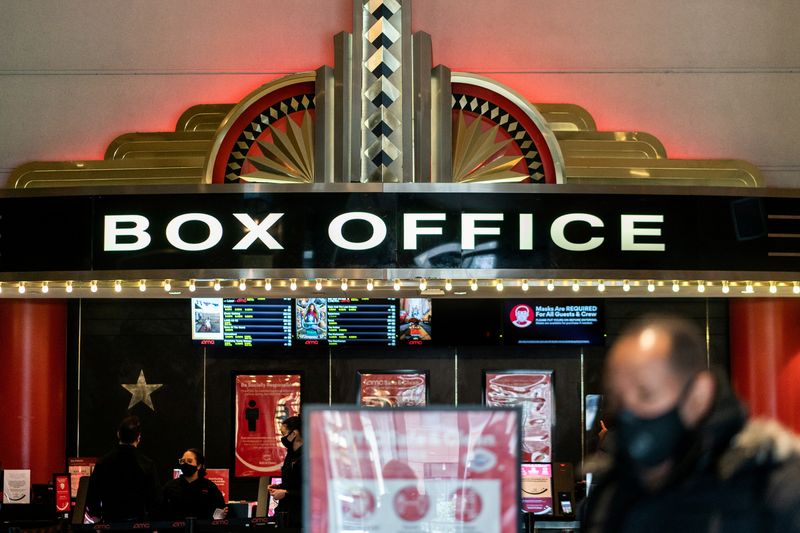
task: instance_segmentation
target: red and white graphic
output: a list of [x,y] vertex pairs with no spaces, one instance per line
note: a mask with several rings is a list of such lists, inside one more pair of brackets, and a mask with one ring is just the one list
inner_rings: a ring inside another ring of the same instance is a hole
[[552,371],[517,371],[505,373],[501,372],[491,373],[487,372],[485,378],[485,405],[492,407],[520,407],[523,413],[522,424],[522,462],[550,462],[552,454],[552,428],[554,417],[554,408],[552,384]]
[[229,488],[229,469],[206,469],[206,478],[214,483],[218,488],[222,494],[223,498],[223,501],[228,502]]
[[417,522],[425,517],[430,507],[430,499],[426,494],[422,493],[414,486],[407,486],[397,492],[394,497],[393,502],[394,509],[397,515],[406,522]]
[[543,464],[521,464],[521,486],[522,510],[525,512],[541,515],[553,514],[552,481],[552,465],[548,463]]
[[68,460],[68,472],[70,476],[70,480],[71,498],[76,498],[80,479],[82,477],[90,476],[97,461],[97,457],[70,457]]
[[273,375],[236,375],[235,380],[235,476],[266,476],[279,474],[286,450],[281,443],[280,423],[288,417],[300,414],[300,376],[295,374],[275,374]]
[[469,487],[457,489],[453,494],[453,498],[455,513],[455,519],[461,522],[472,522],[479,516],[482,510],[482,500],[478,492]]
[[371,515],[375,512],[376,501],[374,494],[370,491],[362,488],[356,489],[350,492],[349,497],[344,500],[342,504],[342,512],[348,517],[354,519],[362,519]]
[[424,372],[414,373],[359,373],[360,382],[359,387],[359,402],[361,406],[370,407],[396,407],[425,406],[427,395],[427,376]]
[[528,304],[518,304],[512,308],[509,317],[513,325],[519,328],[524,328],[528,327],[533,323],[535,316],[534,310]]
[[313,533],[353,533],[367,531],[435,531],[443,533],[516,532],[519,512],[519,411],[512,410],[468,408],[441,410],[356,410],[316,407],[304,413],[310,430],[306,441],[309,457],[310,494],[306,509],[307,530]]
[[68,512],[70,509],[70,485],[69,481],[70,479],[69,475],[56,475],[54,478],[55,500],[56,512],[61,513]]

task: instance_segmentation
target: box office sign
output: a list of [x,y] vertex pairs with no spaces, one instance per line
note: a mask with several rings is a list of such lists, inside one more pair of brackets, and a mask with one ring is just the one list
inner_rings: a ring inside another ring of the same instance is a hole
[[311,533],[380,531],[431,531],[469,533],[492,531],[504,533],[518,531],[519,509],[519,446],[520,412],[515,409],[490,409],[470,408],[448,409],[344,409],[325,407],[307,409],[305,417],[307,441],[305,448],[308,478],[305,514],[305,525]]
[[447,192],[405,192],[413,189],[400,187],[398,192],[345,192],[335,186],[321,191],[299,188],[297,192],[249,192],[243,187],[221,186],[205,193],[189,187],[184,193],[50,197],[8,193],[0,198],[0,270],[8,272],[150,269],[196,270],[201,269],[288,268],[513,269],[784,271],[797,271],[800,242],[774,237],[800,232],[800,200],[792,197],[762,196],[715,195],[584,193],[574,186],[569,193],[544,192],[544,186],[520,186],[516,189],[475,188],[463,193],[450,186]]

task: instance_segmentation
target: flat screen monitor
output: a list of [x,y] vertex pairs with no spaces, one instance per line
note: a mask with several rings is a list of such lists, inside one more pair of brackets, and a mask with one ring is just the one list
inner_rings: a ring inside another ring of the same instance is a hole
[[500,344],[502,328],[503,299],[476,299],[468,298],[464,299],[446,298],[434,300],[437,314],[434,344],[442,346],[483,346]]
[[[270,517],[274,517],[278,505],[278,501],[276,500],[270,495],[269,500],[267,516]],[[278,485],[282,483],[282,477],[271,477],[269,484],[272,485]]]
[[505,300],[504,325],[504,340],[506,344],[561,344],[604,345],[603,307],[601,302],[594,300],[580,300],[576,299],[566,300],[514,300]]
[[418,345],[429,343],[432,339],[432,300],[429,298],[400,298],[399,313],[397,325],[397,338],[399,343],[411,345]]
[[373,345],[396,346],[396,338],[397,305],[395,299],[345,298],[327,298],[328,340],[329,345]]
[[327,342],[328,336],[328,311],[326,298],[299,298],[295,300],[295,336],[300,344],[313,345]]
[[551,463],[521,463],[521,500],[523,512],[530,513],[536,515],[553,515],[552,467]]
[[196,344],[232,347],[247,347],[267,345],[292,346],[292,299],[243,298],[195,298],[191,299],[192,313],[192,339]]

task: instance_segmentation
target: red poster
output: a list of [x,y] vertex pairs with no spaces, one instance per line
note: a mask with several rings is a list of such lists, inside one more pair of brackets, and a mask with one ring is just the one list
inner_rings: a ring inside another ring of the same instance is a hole
[[306,524],[310,533],[381,531],[431,531],[467,533],[486,532],[517,533],[519,517],[519,411],[482,408],[407,410],[339,409],[322,407],[310,409],[307,414],[310,500],[306,508]]
[[80,478],[86,476],[90,476],[98,458],[92,457],[70,457],[68,460],[68,472],[70,476],[71,498],[76,498],[79,485]]
[[289,416],[300,415],[300,375],[292,374],[273,375],[235,375],[235,476],[267,476],[279,474],[286,450],[281,443],[280,423]]
[[224,502],[228,502],[229,488],[229,469],[206,469],[206,478],[216,484],[222,494]]
[[402,371],[382,373],[363,372],[359,373],[359,405],[369,407],[396,407],[423,406],[427,405],[427,373],[419,371]]
[[500,371],[485,373],[485,405],[492,407],[520,407],[523,413],[522,426],[522,462],[550,462],[552,458],[552,430],[554,422],[554,406],[552,384],[552,371]]
[[70,475],[55,475],[54,480],[55,498],[56,512],[61,513],[70,511],[70,501],[71,497],[70,488]]

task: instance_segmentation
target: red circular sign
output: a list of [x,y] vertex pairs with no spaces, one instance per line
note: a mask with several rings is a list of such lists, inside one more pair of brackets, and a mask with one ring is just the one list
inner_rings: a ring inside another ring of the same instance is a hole
[[372,514],[375,510],[375,498],[372,492],[362,488],[352,490],[348,495],[348,499],[342,503],[342,507],[343,513],[353,519],[362,519]]
[[528,304],[518,304],[512,308],[509,317],[513,326],[520,328],[526,328],[532,324],[535,316],[534,310]]
[[407,486],[402,489],[395,495],[393,503],[395,511],[401,519],[411,522],[420,520],[426,515],[430,505],[429,497],[425,494],[420,493],[415,486]]
[[458,489],[453,493],[453,497],[455,510],[455,519],[461,522],[470,522],[474,520],[480,515],[482,508],[482,499],[478,493],[472,488],[467,487]]

